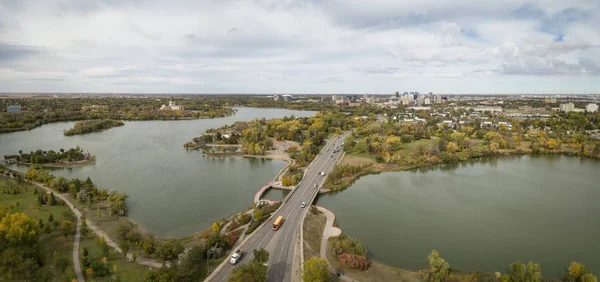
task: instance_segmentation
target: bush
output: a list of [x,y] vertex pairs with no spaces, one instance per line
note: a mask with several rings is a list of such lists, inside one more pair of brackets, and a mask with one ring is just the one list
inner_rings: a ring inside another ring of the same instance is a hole
[[362,255],[343,253],[338,256],[338,260],[343,264],[351,268],[363,270],[367,270],[371,265],[371,261],[369,261],[366,257]]
[[338,256],[344,253],[352,254],[352,255],[356,254],[357,255],[366,256],[368,250],[363,246],[361,242],[356,239],[343,234],[342,235],[334,239],[332,243],[332,249],[335,255]]

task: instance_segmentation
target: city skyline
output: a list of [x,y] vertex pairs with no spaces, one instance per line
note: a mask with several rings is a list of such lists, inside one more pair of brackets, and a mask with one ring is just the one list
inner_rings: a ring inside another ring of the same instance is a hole
[[0,3],[0,92],[33,93],[166,93],[339,94],[388,93],[410,91],[432,92],[438,94],[596,94],[600,92],[600,33],[595,27],[600,26],[600,2],[594,1],[458,1],[437,3],[425,1],[396,3],[392,1],[230,1],[178,1],[164,4],[147,1],[105,1],[93,2],[69,0],[57,2],[14,1]]

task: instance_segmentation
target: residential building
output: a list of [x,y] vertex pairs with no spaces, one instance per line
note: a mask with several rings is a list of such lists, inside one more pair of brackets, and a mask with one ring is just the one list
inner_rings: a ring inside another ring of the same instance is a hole
[[12,105],[7,107],[7,112],[16,113],[22,112],[21,111],[21,106],[19,105]]
[[574,111],[574,104],[572,103],[567,103],[565,104],[560,104],[559,109],[561,111],[566,112],[570,112]]
[[284,94],[286,95],[282,95],[282,100],[286,102],[289,102],[293,100],[293,96],[288,94]]
[[596,104],[591,103],[586,106],[586,111],[589,112],[597,112],[598,110],[598,105]]

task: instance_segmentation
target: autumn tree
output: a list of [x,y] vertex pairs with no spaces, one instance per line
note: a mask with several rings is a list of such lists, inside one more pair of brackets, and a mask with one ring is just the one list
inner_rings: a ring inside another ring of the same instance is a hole
[[448,262],[447,262],[442,258],[437,250],[433,250],[428,256],[427,258],[429,262],[429,268],[427,274],[429,281],[436,282],[446,281],[448,279],[450,266]]
[[571,262],[568,268],[567,277],[568,280],[572,282],[576,281],[583,275],[585,267],[582,263],[577,262],[573,261],[574,262]]
[[530,282],[541,282],[542,280],[541,265],[538,263],[534,263],[530,260],[527,265],[527,267],[525,277],[525,281]]
[[67,220],[63,220],[60,225],[60,227],[62,231],[64,236],[67,237],[73,233],[74,231],[73,223],[71,221]]
[[524,282],[525,280],[526,272],[526,268],[525,264],[524,264],[519,261],[516,261],[509,265],[509,273],[511,281],[512,282]]
[[317,257],[313,257],[304,263],[304,268],[302,271],[302,279],[307,282],[322,282],[326,281],[329,277],[328,264],[324,259]]

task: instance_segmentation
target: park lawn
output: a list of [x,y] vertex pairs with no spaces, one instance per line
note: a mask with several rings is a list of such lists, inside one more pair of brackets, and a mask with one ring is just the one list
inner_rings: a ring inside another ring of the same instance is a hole
[[[18,184],[16,180],[4,176],[0,176],[0,191],[8,190],[10,186],[20,188],[21,194],[0,194],[0,204],[9,207],[13,205],[15,209],[28,215],[33,218],[42,219],[43,223],[48,225],[48,218],[51,213],[55,221],[60,222],[65,219],[63,213],[66,211],[70,212],[69,208],[65,206],[41,206],[38,210],[37,194],[33,194],[36,186],[31,184],[26,183]],[[70,263],[64,274],[55,274],[55,281],[72,280],[66,278],[75,278],[74,268],[72,263],[73,235],[67,237],[66,239],[60,230],[53,230],[49,235],[42,231],[38,242],[41,262],[44,269],[52,269],[52,259],[55,252],[67,258]],[[76,219],[68,219],[72,221],[75,227]],[[42,193],[43,189],[38,188],[38,192]],[[19,204],[17,209],[17,201]]]
[[307,214],[303,227],[304,231],[304,259],[305,261],[309,259],[314,256],[320,257],[320,250],[321,240],[325,226],[327,218],[324,214],[317,210],[317,214],[313,213],[314,206],[310,206],[310,210]]
[[[132,262],[127,262],[123,255],[116,252],[111,247],[110,252],[110,256],[107,263],[112,273],[106,276],[94,278],[95,281],[110,281],[113,270],[113,265],[116,265],[117,273],[121,281],[143,281],[145,273],[149,270],[149,266],[145,266]],[[83,260],[83,249],[87,247],[89,254],[89,260],[90,262],[102,260],[102,252],[100,246],[97,241],[97,237],[90,231],[87,236],[80,238],[80,260]],[[85,269],[82,264],[82,270],[85,276]],[[86,279],[92,281],[88,276]]]
[[402,144],[403,149],[399,150],[404,156],[409,155],[413,152],[414,149],[421,145],[430,146],[437,144],[440,141],[437,139],[419,139],[421,140],[410,141],[412,142],[406,144]]

